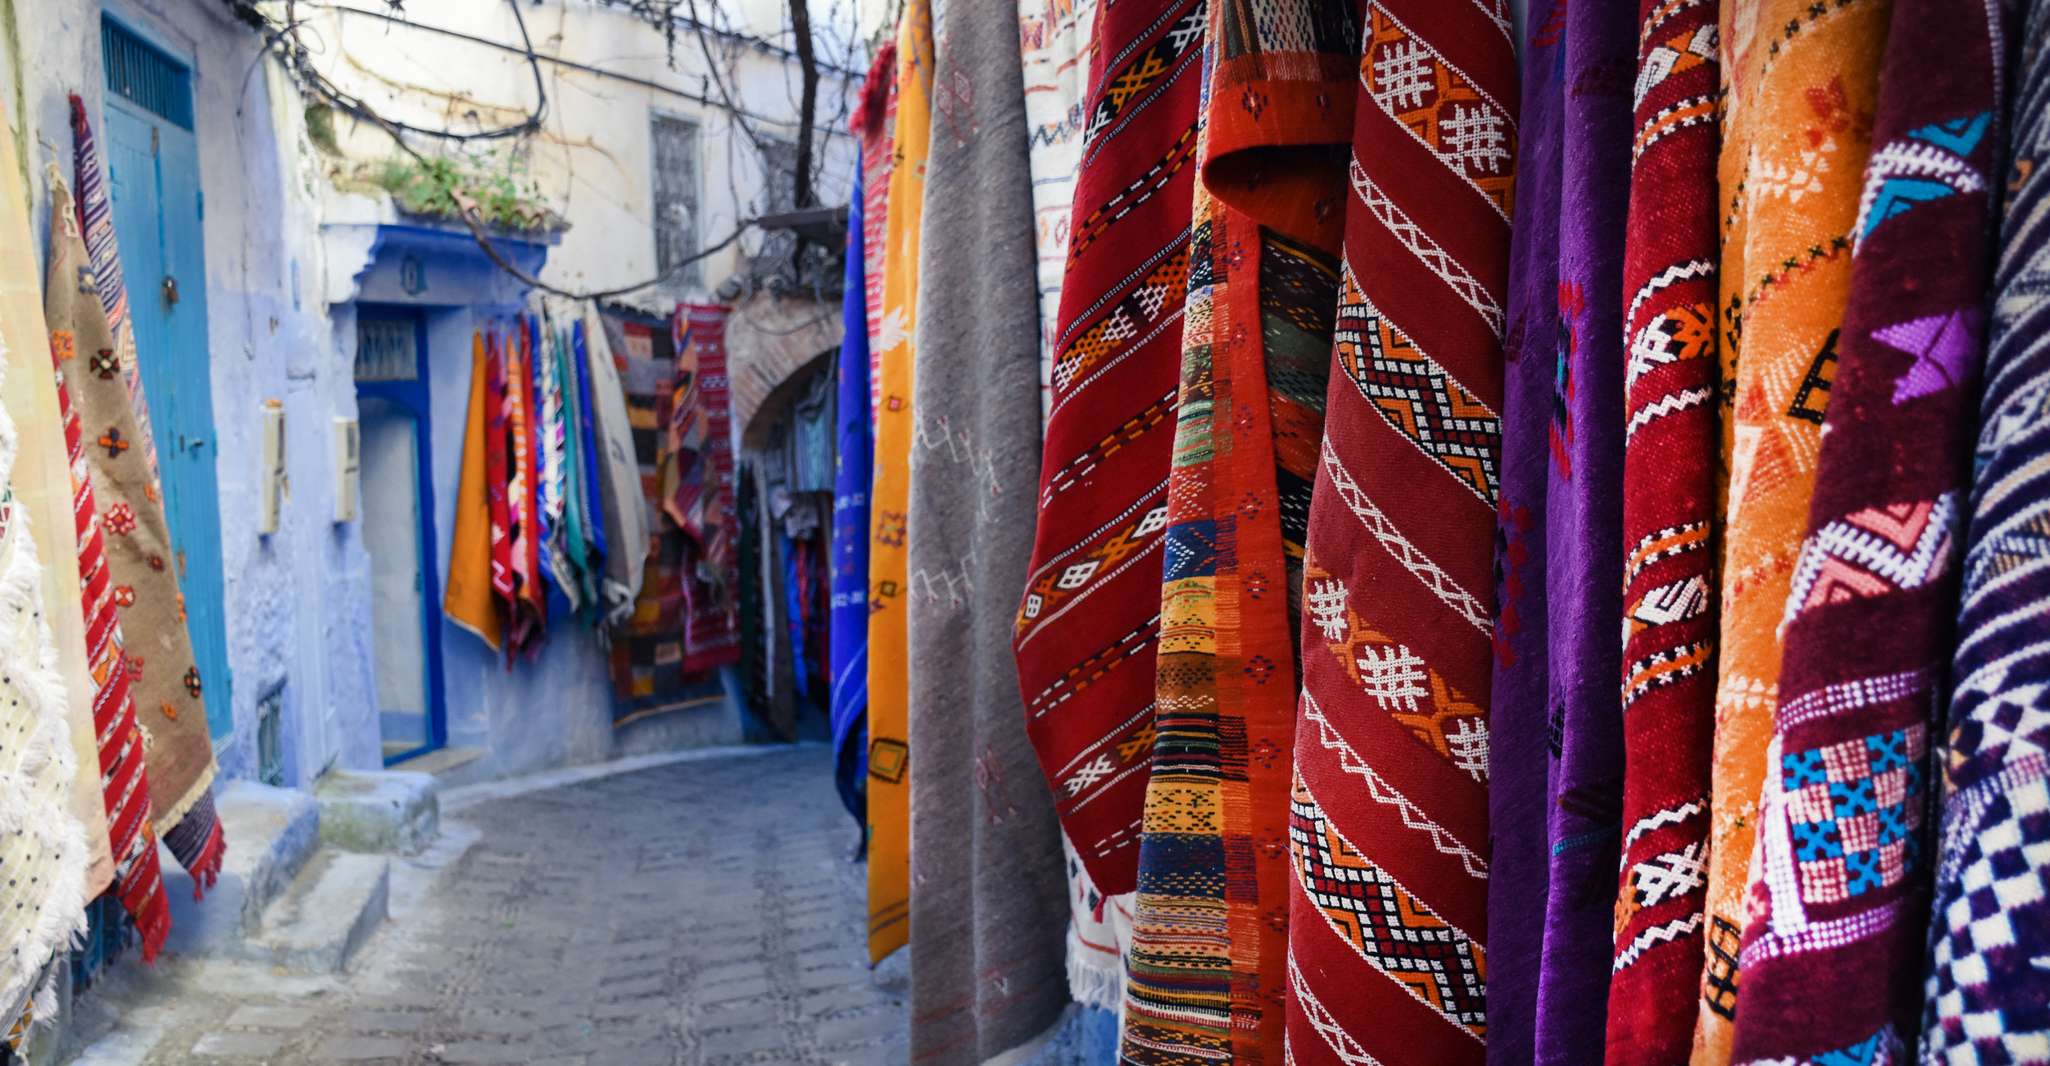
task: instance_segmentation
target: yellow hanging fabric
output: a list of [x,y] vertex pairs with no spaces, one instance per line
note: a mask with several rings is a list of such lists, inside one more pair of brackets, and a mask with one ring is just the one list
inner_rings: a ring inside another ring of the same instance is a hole
[[1727,482],[1705,935],[1706,953],[1692,1066],[1728,1066],[1741,985],[1739,959],[1760,792],[1769,762],[1781,656],[1781,622],[1813,495],[1825,411],[1852,274],[1851,242],[1870,139],[1891,0],[1812,5],[1804,0],[1775,0],[1761,4],[1724,5],[1720,13],[1727,115],[1719,167],[1725,223],[1720,280],[1724,313],[1723,449]]
[[909,461],[915,426],[911,409],[919,247],[930,120],[930,83],[933,55],[930,2],[910,0],[898,25],[896,156],[888,193],[878,401],[875,413],[870,565],[868,768],[867,782],[869,945],[871,961],[878,961],[906,943],[908,936],[909,864],[909,789],[906,517],[909,493]]
[[482,334],[473,334],[472,369],[458,489],[455,504],[455,524],[443,607],[448,620],[480,637],[494,652],[501,649],[501,623],[493,597],[490,576],[490,518],[486,479],[486,381]]

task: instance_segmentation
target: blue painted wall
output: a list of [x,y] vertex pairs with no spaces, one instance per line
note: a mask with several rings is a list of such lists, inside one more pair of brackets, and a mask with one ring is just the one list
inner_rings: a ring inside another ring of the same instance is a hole
[[[284,783],[304,787],[330,765],[371,770],[381,765],[372,651],[369,559],[355,523],[334,523],[332,421],[356,416],[354,300],[423,307],[429,336],[437,542],[444,554],[451,538],[472,329],[523,304],[524,288],[483,259],[466,236],[417,228],[379,229],[390,209],[329,191],[303,128],[303,100],[257,52],[258,38],[214,0],[36,0],[14,6],[19,56],[0,39],[0,91],[27,147],[39,244],[47,239],[48,201],[41,165],[54,160],[70,173],[69,93],[80,92],[98,126],[104,126],[99,20],[103,8],[193,68],[198,151],[205,204],[206,293],[228,653],[235,685],[227,730],[215,743],[226,776],[257,777],[257,708],[267,696],[280,700]],[[738,741],[738,715],[729,707],[657,717],[614,732],[603,650],[581,629],[552,640],[539,661],[508,673],[475,638],[443,622],[449,743],[484,751],[462,776],[480,778],[672,748]],[[286,411],[288,487],[279,531],[258,535],[261,411],[274,398]],[[407,250],[421,267],[419,279],[401,277]],[[522,252],[538,268],[541,248]]]

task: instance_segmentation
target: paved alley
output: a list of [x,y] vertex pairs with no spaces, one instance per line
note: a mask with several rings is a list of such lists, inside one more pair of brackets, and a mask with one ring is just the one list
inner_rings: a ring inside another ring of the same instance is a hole
[[453,793],[444,810],[442,843],[419,860],[394,862],[392,917],[344,976],[292,977],[245,965],[165,959],[149,971],[127,959],[86,999],[79,1021],[89,1041],[80,1064],[517,1063],[577,1064],[902,1063],[908,1054],[902,980],[880,980],[863,964],[861,868],[847,861],[854,831],[833,790],[828,747],[809,746],[678,762],[519,794]]

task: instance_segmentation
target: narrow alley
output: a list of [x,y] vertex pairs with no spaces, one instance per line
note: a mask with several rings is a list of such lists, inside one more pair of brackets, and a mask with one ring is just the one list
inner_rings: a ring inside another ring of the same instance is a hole
[[566,1066],[771,1063],[897,1063],[909,1054],[902,977],[872,976],[864,960],[861,867],[848,861],[853,832],[833,793],[828,747],[803,745],[694,758],[591,779],[587,770],[445,793],[441,838],[423,855],[393,864],[392,917],[341,976],[294,978],[253,964],[165,957],[153,967],[122,966],[81,1006],[82,1066],[290,1063],[534,1063]]

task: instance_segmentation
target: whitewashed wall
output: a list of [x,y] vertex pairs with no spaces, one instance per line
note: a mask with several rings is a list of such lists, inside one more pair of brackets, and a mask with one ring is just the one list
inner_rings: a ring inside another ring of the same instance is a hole
[[[547,0],[519,5],[536,51],[581,65],[541,63],[547,101],[543,131],[516,152],[525,179],[537,183],[541,200],[563,215],[571,226],[549,258],[543,280],[578,292],[631,284],[656,273],[652,212],[652,122],[657,113],[692,120],[700,124],[699,237],[710,244],[767,206],[760,155],[742,128],[722,106],[697,36],[680,29],[673,53],[659,30],[618,9],[592,0]],[[504,0],[442,0],[408,7],[409,27],[358,14],[304,9],[309,34],[324,44],[316,61],[325,75],[388,117],[423,127],[474,130],[517,123],[536,106],[537,96],[512,10]],[[783,47],[710,38],[722,79],[754,129],[767,136],[795,141],[798,94],[797,63]],[[864,71],[825,69],[819,92],[820,203],[845,204],[855,149],[845,127]],[[338,119],[337,137],[352,160],[369,161],[390,156],[390,140],[374,129]],[[705,262],[699,272],[701,297],[734,272],[741,251],[758,247],[758,234]],[[735,21],[770,36],[781,25],[779,0],[750,0],[735,8]],[[855,0],[817,3],[824,19],[838,4],[842,23]],[[654,310],[663,299],[644,292],[628,301]],[[495,43],[483,44],[422,28],[431,26]]]

